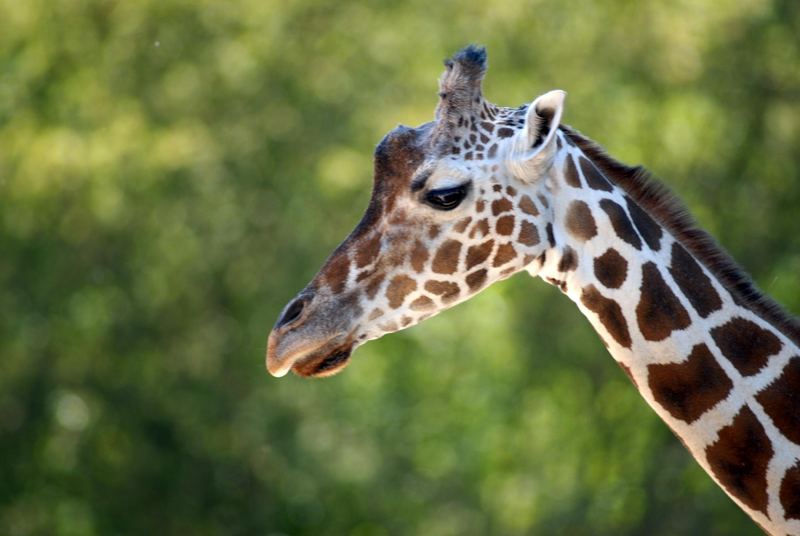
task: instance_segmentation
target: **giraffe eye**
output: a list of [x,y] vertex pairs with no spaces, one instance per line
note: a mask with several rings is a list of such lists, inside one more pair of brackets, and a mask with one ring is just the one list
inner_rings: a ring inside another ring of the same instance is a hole
[[426,193],[425,198],[425,202],[429,205],[439,210],[453,210],[461,203],[466,196],[468,191],[468,183],[454,187],[432,190]]

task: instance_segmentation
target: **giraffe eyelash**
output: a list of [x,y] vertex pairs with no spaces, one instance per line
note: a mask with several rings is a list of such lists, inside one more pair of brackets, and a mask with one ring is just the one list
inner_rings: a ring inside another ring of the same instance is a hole
[[469,191],[472,182],[467,182],[457,186],[437,189],[428,191],[424,196],[423,199],[426,204],[438,210],[447,211],[453,210],[459,206],[466,197]]

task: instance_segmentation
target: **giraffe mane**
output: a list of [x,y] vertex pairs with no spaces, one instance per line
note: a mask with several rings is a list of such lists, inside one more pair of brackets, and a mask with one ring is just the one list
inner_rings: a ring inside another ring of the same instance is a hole
[[643,166],[629,166],[614,159],[598,144],[570,126],[561,125],[560,129],[572,143],[579,147],[592,162],[599,169],[667,230],[721,282],[737,301],[746,306],[760,317],[774,325],[795,343],[800,344],[800,320],[786,312],[781,306],[757,288],[752,279],[708,233],[699,227],[685,206],[669,188],[659,181]]

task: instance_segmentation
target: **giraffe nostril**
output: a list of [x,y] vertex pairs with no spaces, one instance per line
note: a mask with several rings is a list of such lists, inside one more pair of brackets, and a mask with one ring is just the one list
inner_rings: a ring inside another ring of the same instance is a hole
[[302,297],[293,301],[285,310],[283,314],[278,321],[276,327],[282,327],[293,322],[299,318],[306,304],[306,298]]

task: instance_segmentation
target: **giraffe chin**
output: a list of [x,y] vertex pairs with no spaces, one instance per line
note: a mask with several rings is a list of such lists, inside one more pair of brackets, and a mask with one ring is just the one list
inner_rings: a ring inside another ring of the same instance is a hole
[[353,348],[351,342],[331,349],[325,348],[316,351],[300,360],[293,365],[291,370],[296,374],[303,377],[326,377],[334,375],[341,371],[349,362]]

